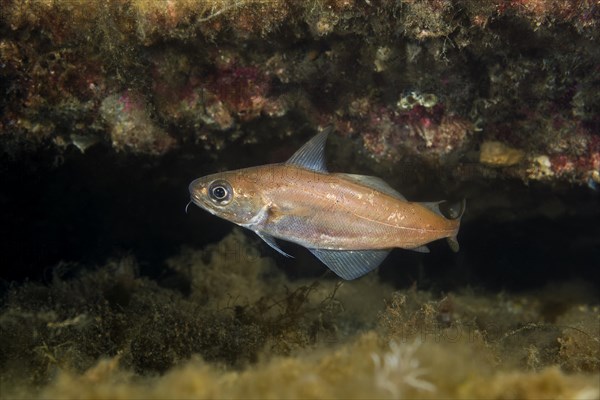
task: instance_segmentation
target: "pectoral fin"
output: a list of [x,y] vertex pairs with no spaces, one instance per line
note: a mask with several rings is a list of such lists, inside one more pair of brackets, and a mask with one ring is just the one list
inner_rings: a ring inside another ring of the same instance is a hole
[[390,252],[390,250],[371,250],[359,251],[351,250],[347,251],[339,250],[309,249],[314,255],[335,273],[342,278],[348,280],[355,279],[377,268]]
[[286,257],[292,258],[294,257],[286,253],[281,249],[279,247],[272,236],[264,233],[260,233],[257,231],[254,232],[262,239],[272,248],[281,254]]

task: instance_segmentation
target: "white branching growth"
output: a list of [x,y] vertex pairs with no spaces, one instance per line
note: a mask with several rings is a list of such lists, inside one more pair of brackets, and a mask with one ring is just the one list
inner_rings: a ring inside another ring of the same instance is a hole
[[387,391],[395,398],[399,397],[405,388],[409,387],[419,390],[434,392],[436,389],[435,385],[422,378],[428,370],[420,367],[420,361],[415,357],[415,353],[421,344],[421,340],[416,340],[410,344],[399,344],[392,340],[389,345],[391,350],[382,355],[372,352],[371,357],[375,365],[375,375],[376,385],[383,390]]
[[201,18],[198,22],[205,22],[214,18],[228,11],[239,7],[245,4],[251,3],[251,1],[237,0],[229,2],[223,2],[218,9],[214,4],[209,14]]

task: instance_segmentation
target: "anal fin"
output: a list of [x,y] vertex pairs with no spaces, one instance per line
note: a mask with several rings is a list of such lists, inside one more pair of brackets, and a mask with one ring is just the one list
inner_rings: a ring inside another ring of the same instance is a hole
[[353,280],[377,268],[390,252],[388,249],[378,250],[337,250],[315,249],[309,249],[314,255],[336,274],[342,278],[348,280]]
[[408,249],[416,252],[425,253],[429,253],[430,251],[428,247],[424,245],[413,248]]

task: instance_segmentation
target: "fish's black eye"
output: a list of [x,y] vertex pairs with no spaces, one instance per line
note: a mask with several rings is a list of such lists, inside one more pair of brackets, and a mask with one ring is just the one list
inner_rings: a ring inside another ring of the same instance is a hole
[[222,180],[212,182],[208,190],[209,195],[212,200],[220,205],[224,205],[228,204],[231,200],[233,195],[233,191],[230,184],[226,181]]
[[213,197],[214,197],[219,200],[220,200],[226,197],[227,193],[225,189],[221,186],[218,186],[213,189]]

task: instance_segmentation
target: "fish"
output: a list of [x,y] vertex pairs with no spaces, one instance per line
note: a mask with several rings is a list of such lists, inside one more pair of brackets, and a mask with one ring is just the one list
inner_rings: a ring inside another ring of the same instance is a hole
[[291,257],[278,246],[276,239],[292,242],[304,247],[342,279],[353,280],[375,270],[394,248],[408,249],[420,252],[429,252],[426,244],[435,240],[446,238],[452,250],[459,251],[457,236],[466,202],[462,201],[452,217],[445,217],[438,206],[443,202],[411,202],[380,178],[371,176],[328,172],[325,161],[325,146],[331,127],[317,134],[283,163],[270,164],[216,173],[195,179],[189,184],[190,202],[214,215],[253,231],[272,248],[284,256]]

